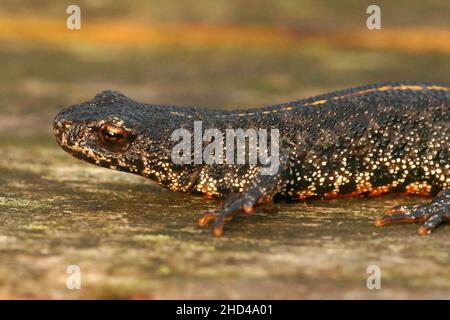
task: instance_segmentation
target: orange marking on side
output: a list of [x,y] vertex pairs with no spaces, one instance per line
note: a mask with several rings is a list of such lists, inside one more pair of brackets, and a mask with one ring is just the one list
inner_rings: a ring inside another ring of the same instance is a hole
[[212,193],[206,192],[208,193],[204,193],[203,196],[203,198],[207,200],[211,200],[214,199],[214,194]]
[[370,193],[368,195],[372,197],[373,196],[379,196],[388,192],[389,192],[390,188],[390,185],[386,186],[383,186],[377,187],[370,191]]
[[304,200],[308,198],[316,195],[315,193],[309,190],[305,190],[298,193],[298,200]]
[[425,183],[416,182],[408,184],[405,189],[406,190],[406,194],[410,195],[429,196],[431,195],[431,186]]
[[326,193],[324,195],[325,198],[346,198],[358,196],[365,192],[366,191],[360,190],[359,190],[346,194],[338,194],[338,193],[334,191]]

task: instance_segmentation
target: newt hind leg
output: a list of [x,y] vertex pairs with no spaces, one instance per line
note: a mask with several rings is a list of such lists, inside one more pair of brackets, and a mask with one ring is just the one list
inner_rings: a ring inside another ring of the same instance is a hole
[[387,210],[387,214],[381,217],[376,219],[375,224],[377,226],[382,226],[390,224],[421,222],[424,224],[418,229],[418,235],[425,235],[429,234],[440,225],[446,221],[450,221],[450,189],[447,189],[440,192],[432,202],[428,204],[408,206],[400,205],[395,206]]

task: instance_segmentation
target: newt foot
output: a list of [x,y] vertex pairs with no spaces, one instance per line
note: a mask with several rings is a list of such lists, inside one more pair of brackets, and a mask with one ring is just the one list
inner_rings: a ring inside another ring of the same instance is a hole
[[403,205],[397,205],[387,210],[387,214],[376,219],[375,224],[377,226],[384,226],[388,224],[413,223],[424,223],[417,231],[419,235],[428,235],[440,225],[446,221],[450,221],[450,190],[445,190],[438,194],[435,200],[429,204],[415,205],[411,206]]

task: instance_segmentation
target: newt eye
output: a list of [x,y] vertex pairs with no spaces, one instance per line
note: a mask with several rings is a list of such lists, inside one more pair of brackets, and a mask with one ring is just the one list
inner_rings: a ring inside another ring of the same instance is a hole
[[100,141],[104,148],[111,151],[116,152],[123,152],[127,150],[131,143],[130,135],[127,130],[121,127],[110,124],[103,124],[100,128],[98,132],[98,136]]

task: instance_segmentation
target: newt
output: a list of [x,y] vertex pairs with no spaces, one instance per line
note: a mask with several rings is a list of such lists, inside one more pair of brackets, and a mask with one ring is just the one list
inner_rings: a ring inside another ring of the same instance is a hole
[[[412,206],[396,205],[374,221],[376,226],[399,223],[420,222],[419,235],[429,234],[440,225],[450,219],[450,190],[449,186],[450,86],[416,82],[398,82],[366,85],[281,104],[252,109],[214,110],[203,107],[188,107],[139,103],[116,91],[104,91],[96,95],[92,100],[68,107],[55,116],[53,130],[57,141],[64,150],[75,157],[103,167],[127,172],[148,178],[171,190],[192,194],[202,194],[208,197],[227,197],[222,208],[204,213],[198,221],[202,227],[213,221],[212,231],[215,236],[222,236],[225,223],[242,213],[249,214],[258,206],[271,207],[274,201],[355,196],[375,196],[386,194],[435,196],[430,203]],[[203,163],[177,164],[172,161],[171,152],[175,142],[170,138],[175,129],[183,128],[192,131],[195,121],[202,121],[203,129],[215,128],[223,132],[228,128],[255,129],[270,128],[279,130],[279,167],[271,175],[261,175],[263,164]]]

